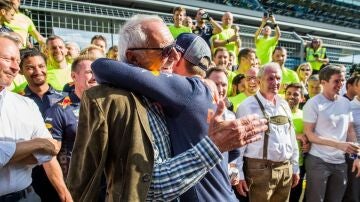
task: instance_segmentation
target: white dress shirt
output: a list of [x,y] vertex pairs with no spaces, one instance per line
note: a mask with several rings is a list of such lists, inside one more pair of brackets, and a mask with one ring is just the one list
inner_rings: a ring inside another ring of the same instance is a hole
[[[36,165],[29,165],[19,164],[13,165],[8,163],[15,151],[17,142],[28,140],[39,137],[48,138],[52,138],[46,127],[42,117],[36,104],[30,99],[8,91],[3,89],[0,93],[0,173],[0,196],[24,189],[30,185],[32,181],[31,176],[32,168]],[[47,155],[33,154],[39,164],[50,160],[53,156]]]
[[[268,142],[268,146],[267,159],[276,162],[281,162],[289,160],[293,166],[293,173],[299,173],[299,168],[298,163],[299,153],[296,139],[296,135],[293,127],[291,127],[290,123],[285,123],[287,124],[281,125],[269,124],[270,129]],[[265,109],[265,112],[269,117],[279,115],[283,115],[291,118],[291,111],[286,101],[276,94],[275,99],[275,105],[271,102],[267,100],[262,96],[260,92],[257,92],[256,96],[257,95],[260,101],[263,105]],[[258,159],[263,159],[264,132],[260,140],[247,145],[242,148],[241,156],[240,156],[238,164],[240,167],[240,179],[244,179],[243,166],[243,157]],[[246,115],[253,114],[258,114],[260,117],[264,117],[263,113],[260,108],[259,104],[254,96],[250,96],[242,102],[237,110],[236,117],[239,118]]]

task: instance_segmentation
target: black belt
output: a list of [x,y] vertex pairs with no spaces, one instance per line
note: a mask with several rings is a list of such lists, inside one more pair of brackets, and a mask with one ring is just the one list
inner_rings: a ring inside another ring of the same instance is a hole
[[26,196],[26,195],[31,192],[33,191],[33,189],[31,185],[30,186],[22,190],[15,192],[11,193],[1,196],[0,197],[0,202],[15,202],[20,200],[27,197]]

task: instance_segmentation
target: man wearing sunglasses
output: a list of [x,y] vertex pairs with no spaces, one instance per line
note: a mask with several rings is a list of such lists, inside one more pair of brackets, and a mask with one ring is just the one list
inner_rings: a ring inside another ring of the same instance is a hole
[[[216,99],[218,99],[202,80],[210,63],[211,52],[205,41],[201,37],[191,33],[182,33],[177,37],[175,46],[176,50],[181,56],[180,60],[176,62],[173,68],[175,74],[168,74],[154,75],[150,72],[142,69],[133,67],[125,63],[108,60],[99,60],[92,66],[98,80],[103,83],[110,83],[118,87],[133,91],[143,95],[152,100],[159,102],[162,107],[166,119],[170,134],[171,146],[174,156],[179,155],[191,148],[197,143],[201,141],[207,136],[208,126],[207,120],[214,112]],[[223,160],[212,168],[206,175],[204,171],[198,173],[198,177],[205,175],[203,179],[198,184],[194,183],[201,178],[194,178],[192,183],[195,187],[186,192],[181,196],[181,200],[188,201],[237,201],[237,200],[231,188],[227,173],[227,169],[229,157],[227,152],[223,153]],[[182,170],[193,170],[198,168],[195,160],[193,165],[189,166]],[[173,182],[173,186],[178,184]]]
[[[103,159],[108,163],[104,166],[115,164],[111,161],[118,161],[120,168],[124,166],[127,173],[123,173],[121,169],[116,169],[117,176],[132,176],[131,179],[123,179],[116,176],[112,178],[110,170],[105,167],[107,179],[110,184],[108,188],[119,184],[125,186],[114,188],[115,192],[110,192],[109,197],[121,196],[122,200],[134,200],[169,201],[177,198],[183,193],[193,186],[212,168],[223,159],[221,152],[229,151],[257,138],[256,134],[266,128],[262,121],[252,117],[247,117],[241,120],[230,122],[222,121],[218,126],[218,120],[214,122],[211,116],[202,117],[203,122],[210,121],[210,125],[202,124],[196,127],[195,132],[204,131],[192,145],[186,144],[186,148],[181,148],[182,152],[176,151],[177,156],[172,156],[173,146],[178,143],[169,138],[176,126],[179,130],[176,134],[180,137],[184,135],[188,136],[185,131],[190,130],[195,124],[186,119],[189,112],[187,107],[184,115],[178,104],[174,107],[170,107],[178,99],[187,100],[189,105],[197,100],[182,97],[175,87],[171,91],[165,82],[159,86],[160,79],[175,78],[174,83],[181,80],[184,85],[184,77],[168,74],[163,74],[159,72],[162,67],[175,65],[174,71],[184,71],[177,65],[184,64],[185,60],[180,60],[175,48],[160,48],[172,45],[173,39],[167,27],[158,16],[149,16],[137,15],[128,21],[121,30],[119,42],[122,48],[120,54],[121,62],[99,59],[93,67],[96,77],[100,82],[99,76],[109,76],[128,85],[130,80],[141,80],[134,86],[142,89],[143,96],[136,97],[132,94],[131,102],[135,102],[136,106],[120,105],[115,119],[113,113],[109,113],[106,102],[110,98],[103,98],[107,91],[112,92],[111,97],[117,97],[116,92],[124,94],[124,91],[106,88],[103,84],[97,89],[90,90],[84,94],[85,102],[82,100],[84,107],[80,113],[81,118],[78,126],[83,128],[86,132],[78,135],[75,144],[80,147],[78,152],[74,151],[69,176],[70,189],[75,200],[79,197],[77,190],[83,190],[91,178],[97,182],[99,178],[92,178],[93,173],[85,175],[81,172],[90,167],[86,164],[82,165],[83,158],[76,159],[76,153],[87,153],[83,143],[89,142],[87,138],[97,139],[98,135],[109,136],[108,153],[112,155],[109,159],[103,156],[95,161],[96,166]],[[196,62],[199,71],[204,71],[210,62],[208,58],[203,58]],[[89,128],[88,123],[96,123],[98,113],[106,117],[106,121],[101,121],[100,128]],[[131,117],[122,122],[122,116],[129,116],[120,107],[128,109],[131,113],[137,107],[132,115],[138,117]],[[195,87],[203,85],[200,80],[191,79],[186,87],[191,88],[191,83]],[[165,98],[174,101],[166,106],[159,107],[159,102]],[[131,132],[137,124],[142,125],[140,130],[128,134],[122,130],[127,129]],[[80,199],[86,199],[94,193],[85,190]],[[218,119],[222,114],[212,108],[209,112],[214,113]],[[202,87],[208,97],[212,98],[209,90]],[[91,185],[89,191],[96,191],[97,187]],[[119,70],[124,73],[122,77],[116,74]],[[183,116],[178,122],[174,122],[179,115]],[[244,132],[238,133],[232,133],[235,129]],[[96,112],[100,105],[103,112]],[[145,69],[136,68],[131,65],[141,66]],[[158,92],[149,93],[158,87]],[[207,48],[205,54],[209,56],[210,52]],[[193,56],[185,51],[183,55]],[[123,152],[115,153],[114,148]],[[153,101],[154,96],[158,98],[157,102]],[[105,71],[98,70],[101,65]],[[163,116],[168,113],[174,117]],[[155,79],[152,85],[150,78]],[[207,102],[202,108],[208,107]],[[133,153],[138,155],[127,156]],[[110,134],[116,134],[115,138]],[[115,82],[111,85],[120,84]],[[178,86],[179,91],[183,88]],[[92,104],[95,102],[101,105]],[[140,123],[135,120],[140,119]],[[148,98],[144,96],[153,96]]]

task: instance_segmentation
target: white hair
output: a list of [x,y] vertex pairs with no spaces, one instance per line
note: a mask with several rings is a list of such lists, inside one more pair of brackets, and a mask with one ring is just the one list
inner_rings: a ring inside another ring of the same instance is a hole
[[126,62],[126,51],[130,48],[140,48],[147,47],[148,40],[148,36],[144,29],[143,28],[142,24],[145,22],[150,21],[158,21],[164,23],[162,19],[159,16],[155,15],[147,15],[139,14],[131,17],[123,26],[120,30],[119,33],[119,57],[120,61],[122,61]]
[[278,72],[282,72],[281,68],[279,64],[275,62],[271,62],[266,64],[260,68],[257,74],[257,77],[260,79],[264,76],[267,69],[271,69],[276,68],[280,71]]

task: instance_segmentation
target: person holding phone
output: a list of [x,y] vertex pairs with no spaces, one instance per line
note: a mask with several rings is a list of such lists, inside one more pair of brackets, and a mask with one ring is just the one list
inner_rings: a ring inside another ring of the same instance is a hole
[[[220,24],[215,21],[204,9],[200,8],[201,9],[198,9],[195,17],[196,21],[197,22],[194,31],[193,29],[193,33],[203,38],[207,43],[210,48],[210,39],[212,36],[213,35],[220,33],[223,29]],[[209,22],[210,24],[206,23]]]
[[[263,65],[269,62],[271,62],[272,54],[274,50],[278,43],[279,39],[281,35],[281,32],[279,27],[275,20],[275,18],[271,12],[265,12],[263,17],[262,18],[262,22],[260,26],[256,32],[255,33],[254,40],[256,48],[256,55],[260,60],[260,64]],[[275,34],[272,38],[271,36],[272,32],[271,24],[268,23],[269,19],[270,20],[275,30]],[[262,33],[262,36],[260,36],[260,33]]]

